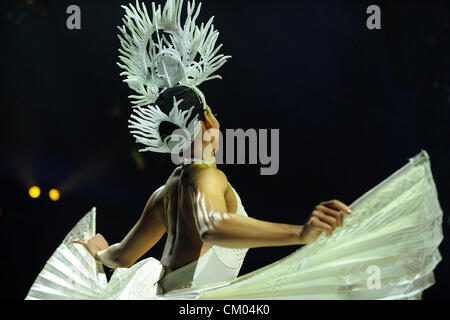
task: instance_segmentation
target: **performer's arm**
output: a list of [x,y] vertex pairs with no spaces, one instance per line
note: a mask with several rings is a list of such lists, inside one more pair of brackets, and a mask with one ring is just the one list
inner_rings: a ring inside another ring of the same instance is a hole
[[79,243],[85,246],[92,255],[99,261],[106,266],[113,269],[121,267],[128,267],[132,265],[161,239],[166,230],[165,226],[160,219],[162,207],[160,202],[156,200],[159,190],[157,190],[149,199],[140,218],[136,224],[123,240],[119,243],[109,246],[102,236],[98,235],[88,240],[74,241],[74,243]]
[[211,170],[211,174],[205,174],[198,179],[197,184],[199,191],[197,202],[197,211],[195,216],[200,236],[204,242],[214,245],[231,248],[246,248],[274,246],[299,245],[313,243],[324,230],[330,236],[335,228],[342,225],[342,214],[344,210],[349,214],[349,208],[342,203],[336,200],[321,203],[315,208],[306,226],[270,222],[243,216],[227,212],[227,207],[225,196],[228,186],[225,175],[218,170]]

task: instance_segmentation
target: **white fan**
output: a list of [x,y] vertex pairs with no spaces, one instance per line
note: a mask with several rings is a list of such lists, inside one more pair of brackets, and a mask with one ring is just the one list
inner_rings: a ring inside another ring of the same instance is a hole
[[96,208],[94,207],[76,224],[50,258],[30,289],[28,294],[25,299],[27,300],[42,299],[56,300],[65,299],[95,299],[99,297],[104,289],[107,285],[107,279],[102,265],[95,260],[83,246],[73,244],[72,240],[85,239],[95,236],[96,222]]
[[[95,207],[75,226],[50,258],[28,293],[26,299],[420,299],[423,291],[435,283],[433,271],[442,258],[438,248],[443,238],[442,227],[442,210],[439,203],[427,153],[423,151],[411,159],[409,163],[369,191],[352,204],[353,215],[345,217],[344,227],[337,229],[330,238],[323,235],[314,243],[300,248],[285,258],[233,280],[199,287],[175,290],[162,294],[157,284],[164,270],[160,261],[153,258],[142,260],[131,267],[117,269],[108,284],[102,267],[88,252],[84,247],[72,244],[72,240],[88,238],[95,234]],[[370,271],[374,268],[379,270],[379,286],[370,286]]]

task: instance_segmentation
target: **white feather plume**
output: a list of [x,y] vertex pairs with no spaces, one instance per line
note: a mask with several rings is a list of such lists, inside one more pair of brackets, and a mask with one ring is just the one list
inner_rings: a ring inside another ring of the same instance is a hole
[[[126,14],[123,20],[124,26],[118,27],[121,33],[119,37],[122,48],[119,50],[121,63],[117,63],[124,71],[120,74],[126,77],[125,81],[138,95],[129,95],[135,107],[151,104],[156,101],[160,92],[169,87],[176,85],[185,85],[191,87],[195,87],[208,80],[222,77],[218,75],[211,75],[216,71],[232,56],[217,54],[222,45],[215,46],[219,33],[212,24],[214,16],[210,18],[206,24],[196,25],[196,20],[200,12],[201,2],[196,8],[195,1],[187,3],[187,16],[183,27],[181,23],[181,16],[183,0],[167,0],[163,9],[152,1],[152,20],[150,18],[145,4],[136,1],[136,5],[122,6],[125,10]],[[151,37],[156,33],[156,41]],[[159,35],[158,30],[166,33]]]
[[[128,127],[133,130],[131,132],[137,143],[145,144],[148,147],[138,150],[141,152],[146,151],[150,151],[162,153],[176,153],[189,148],[191,144],[200,130],[200,122],[197,115],[189,121],[194,106],[187,110],[179,110],[178,106],[183,100],[176,101],[176,97],[173,97],[174,102],[173,107],[168,115],[161,111],[159,107],[155,105],[151,105],[144,107],[139,107],[134,109],[134,113],[129,121],[130,125]],[[181,128],[175,131],[170,135],[164,139],[160,138],[159,127],[162,122],[169,122]]]

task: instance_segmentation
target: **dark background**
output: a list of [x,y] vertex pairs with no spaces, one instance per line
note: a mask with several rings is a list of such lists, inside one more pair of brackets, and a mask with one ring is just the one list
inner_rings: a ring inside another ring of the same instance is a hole
[[[208,81],[200,86],[223,128],[280,128],[280,170],[276,176],[260,176],[260,165],[221,165],[233,186],[238,190],[249,216],[276,222],[303,224],[316,203],[335,198],[349,204],[405,164],[408,159],[424,149],[428,152],[444,215],[444,237],[448,237],[449,227],[450,93],[449,6],[446,1],[260,1],[209,1],[204,1],[198,22],[206,22],[214,14],[214,26],[220,31],[219,42],[225,44],[220,52],[234,56],[218,71],[224,79]],[[0,165],[0,294],[10,299],[23,299],[46,261],[70,229],[91,207],[96,206],[98,214],[97,230],[111,243],[120,241],[138,219],[149,195],[166,180],[174,166],[160,155],[151,153],[137,154],[137,147],[128,131],[127,122],[131,109],[127,96],[132,92],[119,76],[120,70],[116,65],[119,45],[116,26],[120,24],[123,13],[120,5],[129,1],[4,0],[1,4]],[[244,274],[282,258],[298,248],[292,246],[251,249],[241,270]],[[424,292],[424,299],[448,299],[450,295],[448,240],[439,246],[444,259],[436,268],[436,284]],[[381,6],[382,30],[366,29],[366,9],[371,3]],[[81,7],[81,30],[68,30],[66,8],[73,3]],[[40,186],[43,194],[37,199],[29,199],[27,190],[32,185]],[[61,189],[61,200],[50,202],[46,193],[53,187]],[[160,259],[166,237],[146,255]]]

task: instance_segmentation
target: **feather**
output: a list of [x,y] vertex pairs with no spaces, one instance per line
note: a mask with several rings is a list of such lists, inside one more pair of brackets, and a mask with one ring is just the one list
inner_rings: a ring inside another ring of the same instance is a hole
[[[124,25],[118,28],[120,32],[118,36],[121,45],[118,66],[125,70],[120,76],[126,76],[125,81],[138,95],[131,95],[132,103],[135,107],[143,106],[155,102],[161,92],[166,88],[176,85],[197,86],[206,81],[217,78],[222,79],[219,75],[211,76],[232,56],[216,55],[223,45],[215,46],[219,34],[212,24],[214,16],[210,18],[206,25],[202,23],[199,29],[196,25],[196,20],[200,13],[201,3],[196,8],[195,1],[187,3],[187,15],[183,28],[181,24],[182,0],[167,0],[162,10],[159,4],[157,8],[152,1],[152,18],[151,20],[144,3],[140,5],[137,0],[135,5],[121,6],[125,9]],[[169,61],[178,68],[165,68]],[[159,34],[158,29],[169,34],[169,39],[165,36]],[[158,67],[161,63],[163,72],[159,72]],[[151,37],[156,33],[156,43]],[[195,61],[198,52],[200,61]]]

